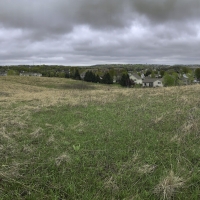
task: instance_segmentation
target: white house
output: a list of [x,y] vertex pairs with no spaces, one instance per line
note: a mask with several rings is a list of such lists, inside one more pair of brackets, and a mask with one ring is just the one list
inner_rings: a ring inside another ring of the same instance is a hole
[[41,77],[43,75],[40,73],[30,73],[24,72],[19,74],[21,75],[19,76],[36,76]]
[[80,74],[81,80],[84,80],[86,72],[87,71],[84,72]]
[[135,73],[131,74],[133,73],[129,73],[129,78],[137,84],[142,84],[142,78],[137,74]]
[[144,79],[142,85],[143,83],[143,87],[163,87],[162,79],[156,78],[146,78]]
[[0,72],[0,76],[7,76],[7,72]]
[[145,76],[142,72],[141,76],[142,80],[146,77]]

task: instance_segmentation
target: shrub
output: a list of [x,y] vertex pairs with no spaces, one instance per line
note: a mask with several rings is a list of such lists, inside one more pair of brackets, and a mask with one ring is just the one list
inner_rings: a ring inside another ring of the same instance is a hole
[[175,84],[175,78],[171,75],[170,75],[167,73],[166,72],[163,78],[163,82],[164,86],[174,86]]

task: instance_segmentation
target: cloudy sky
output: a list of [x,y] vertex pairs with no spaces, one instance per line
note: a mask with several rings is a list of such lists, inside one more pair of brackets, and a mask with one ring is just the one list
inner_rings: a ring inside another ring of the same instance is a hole
[[51,64],[74,65],[85,65],[117,63],[130,63],[134,64],[138,63],[175,64],[200,64],[200,0],[33,0],[0,0],[0,65],[15,64]]

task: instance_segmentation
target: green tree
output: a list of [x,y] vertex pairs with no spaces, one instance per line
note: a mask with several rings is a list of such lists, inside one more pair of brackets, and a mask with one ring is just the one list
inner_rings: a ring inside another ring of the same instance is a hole
[[100,83],[100,78],[98,74],[97,74],[95,78],[95,82],[98,83]]
[[78,80],[81,80],[80,74],[78,69],[75,70],[74,79]]
[[179,78],[177,73],[175,71],[174,73],[173,71],[172,76],[174,79],[174,85],[178,85],[179,83]]
[[19,75],[19,72],[14,70],[9,70],[7,73],[8,76],[12,76]]
[[191,74],[186,75],[188,76],[189,84],[192,84],[194,80],[194,76],[195,75]]
[[145,74],[145,76],[149,76],[152,72],[152,70],[150,69],[148,69]]
[[63,72],[59,72],[58,75],[58,77],[63,78],[65,77],[65,73]]
[[164,86],[174,86],[175,84],[175,78],[171,75],[170,75],[167,73],[166,72],[163,78],[163,82]]
[[155,73],[156,72],[152,71],[151,76],[151,78],[155,78]]
[[198,80],[200,80],[200,68],[197,68],[195,71],[195,75]]
[[54,71],[50,71],[49,73],[49,77],[55,77],[56,75]]
[[70,76],[69,71],[65,71],[65,78],[70,78]]
[[91,82],[96,82],[96,75],[91,71],[87,71],[84,78],[84,81]]
[[108,72],[104,74],[102,78],[102,83],[109,84],[113,84],[113,80],[110,74]]
[[190,72],[190,69],[187,67],[183,67],[182,70],[184,74],[186,74]]
[[163,71],[162,69],[160,72],[161,77],[163,77],[165,73],[164,69]]
[[74,69],[71,67],[69,70],[69,78],[73,78],[74,76]]
[[110,74],[112,78],[116,75],[115,69],[113,68],[112,67],[109,71],[109,75]]
[[84,81],[88,82],[92,82],[91,73],[91,71],[87,71],[85,74],[84,79]]
[[120,85],[124,87],[130,87],[131,83],[129,76],[129,75],[124,73],[123,75],[122,73],[122,76],[119,82]]

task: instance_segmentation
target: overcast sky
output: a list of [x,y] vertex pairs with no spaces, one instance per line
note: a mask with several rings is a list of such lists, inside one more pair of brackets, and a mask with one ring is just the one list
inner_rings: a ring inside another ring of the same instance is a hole
[[117,63],[129,63],[134,64],[138,63],[157,64],[200,64],[200,0],[33,0],[0,0],[0,65],[13,64],[51,64],[74,65],[85,65]]

